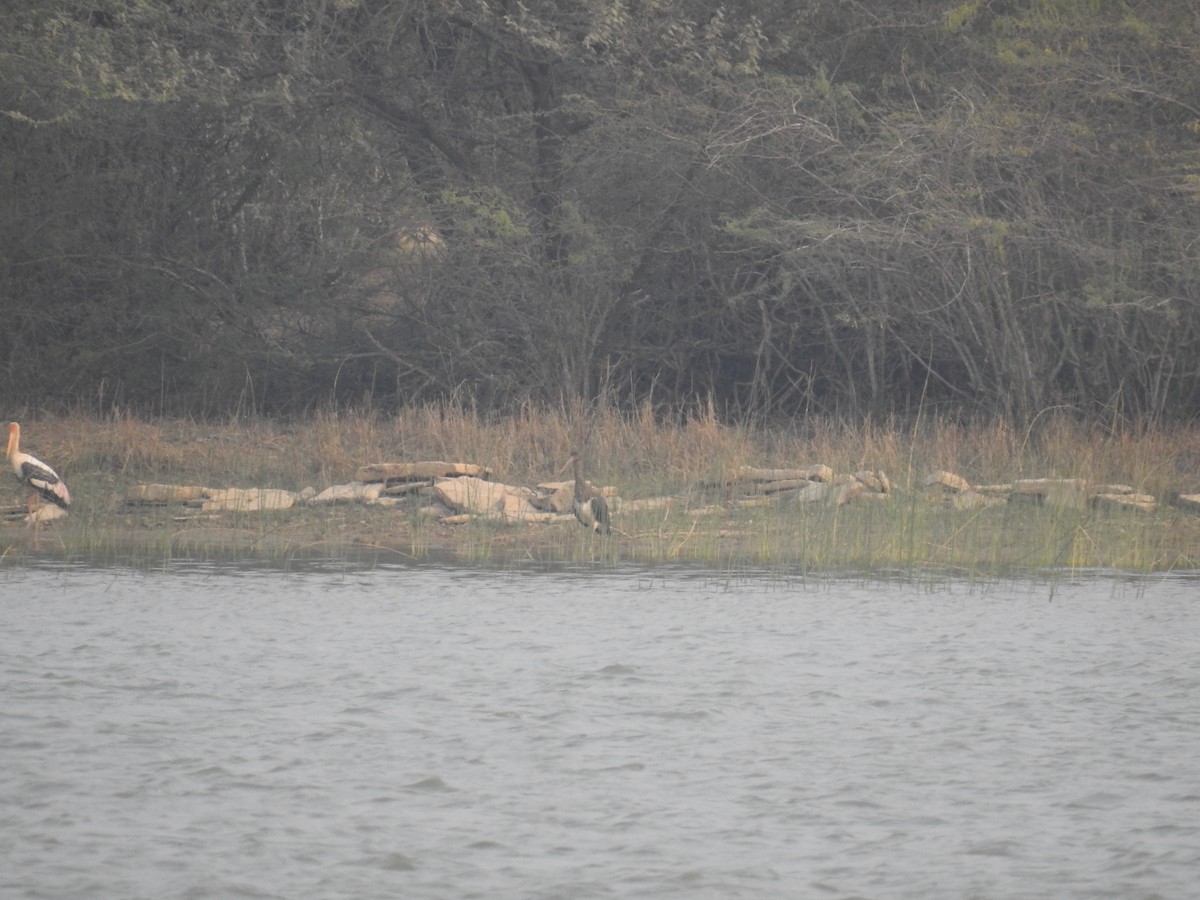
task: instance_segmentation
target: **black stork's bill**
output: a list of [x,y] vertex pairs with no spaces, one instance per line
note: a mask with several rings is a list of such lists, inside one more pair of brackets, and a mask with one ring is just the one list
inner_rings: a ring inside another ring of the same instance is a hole
[[38,496],[64,509],[70,506],[70,494],[66,484],[52,467],[39,459],[20,450],[20,425],[12,421],[8,426],[7,457],[18,480],[32,490]]
[[583,474],[583,460],[581,451],[573,450],[563,471],[573,466],[574,477],[573,510],[580,523],[595,533],[606,535],[611,533],[608,504],[602,494],[585,481]]

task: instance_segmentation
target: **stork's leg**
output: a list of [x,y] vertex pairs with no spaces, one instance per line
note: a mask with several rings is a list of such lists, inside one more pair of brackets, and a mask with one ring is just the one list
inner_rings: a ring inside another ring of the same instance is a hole
[[32,492],[27,499],[27,508],[28,516],[32,523],[33,535],[33,549],[37,550],[39,546],[40,528],[40,517],[38,514],[41,505],[40,501],[40,497],[36,492]]

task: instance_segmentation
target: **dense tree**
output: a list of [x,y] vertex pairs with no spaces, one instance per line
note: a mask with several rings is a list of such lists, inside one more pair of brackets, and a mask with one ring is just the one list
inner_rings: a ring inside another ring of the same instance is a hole
[[283,411],[339,402],[404,403],[453,396],[494,408],[599,395],[678,408],[710,398],[732,414],[772,416],[818,410],[885,415],[935,403],[968,413],[1030,415],[1051,404],[1108,416],[1191,417],[1200,411],[1200,20],[1189,2],[1137,5],[1107,0],[719,4],[705,0],[571,0],[250,0],[162,4],[133,0],[35,0],[12,12],[0,43],[0,217],[6,394],[18,404],[120,403],[171,412]]

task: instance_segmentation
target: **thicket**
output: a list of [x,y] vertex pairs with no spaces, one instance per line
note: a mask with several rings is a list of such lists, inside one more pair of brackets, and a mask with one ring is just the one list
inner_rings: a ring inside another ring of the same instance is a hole
[[1055,405],[1104,419],[1191,420],[1200,412],[1200,16],[1191,0],[1146,4],[1096,0],[892,0],[716,3],[705,0],[203,0],[34,0],[8,9],[0,43],[0,296],[4,361],[0,389],[12,409],[123,408],[166,414],[281,413],[348,404],[390,409],[444,399],[498,412],[598,397],[628,408],[715,408],[744,421],[811,413],[879,417],[935,406],[944,414],[1027,418]]

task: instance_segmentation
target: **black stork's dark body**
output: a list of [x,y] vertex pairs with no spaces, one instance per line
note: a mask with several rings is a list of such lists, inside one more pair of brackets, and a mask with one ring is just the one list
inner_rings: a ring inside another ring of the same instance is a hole
[[607,502],[602,494],[585,481],[583,474],[583,459],[581,451],[573,449],[567,464],[564,468],[573,467],[574,477],[573,508],[576,517],[580,523],[595,533],[606,535],[611,533],[609,510]]
[[32,490],[37,497],[47,500],[64,509],[70,506],[71,499],[66,485],[52,467],[33,456],[20,450],[20,425],[12,421],[8,426],[7,457],[18,480]]

